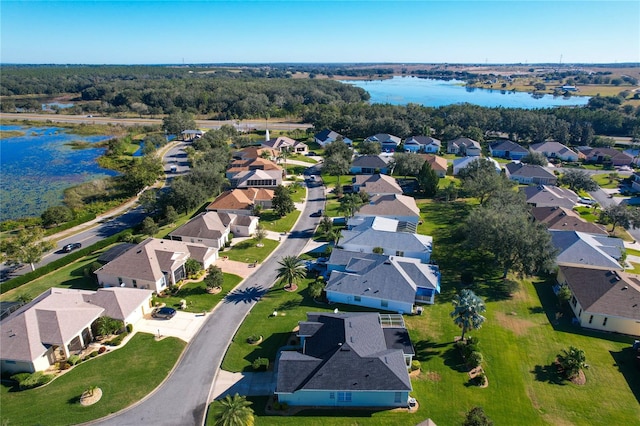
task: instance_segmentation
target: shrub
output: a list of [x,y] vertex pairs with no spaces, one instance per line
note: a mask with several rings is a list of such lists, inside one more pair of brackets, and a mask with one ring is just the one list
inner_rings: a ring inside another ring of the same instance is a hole
[[467,363],[470,368],[475,368],[481,365],[483,361],[483,357],[481,353],[476,351],[470,353],[469,357],[467,359]]
[[281,410],[281,404],[277,401],[276,400],[273,404],[273,409],[277,411]]
[[18,373],[11,376],[10,379],[18,383],[19,384],[31,376],[32,373],[25,372],[23,373]]
[[421,366],[420,361],[416,360],[412,360],[411,365],[411,371],[415,371],[420,370]]
[[105,346],[101,346],[98,350],[98,353],[101,354],[105,352],[106,351],[106,347]]
[[258,370],[262,367],[264,367],[264,370],[267,370],[269,365],[269,360],[266,358],[258,358],[253,361],[252,366],[254,370]]
[[477,386],[481,386],[485,385],[486,381],[486,377],[484,373],[480,372],[482,373],[477,374],[472,380],[473,384]]
[[106,345],[113,346],[119,346],[127,335],[127,333],[123,333],[106,342],[105,343]]
[[73,366],[81,362],[81,360],[79,356],[77,355],[71,355],[68,359],[68,363]]
[[[43,385],[53,380],[54,376],[45,374],[39,371],[32,373],[22,373],[12,376],[12,379],[17,378],[21,379],[18,381],[20,390],[23,390],[35,388]],[[26,376],[23,375],[26,374]]]
[[128,324],[127,323],[126,328],[127,333],[132,333],[133,329],[133,325],[132,324]]
[[247,342],[251,344],[255,344],[256,343],[260,340],[261,336],[254,334],[252,335],[251,335],[247,338]]
[[286,411],[288,409],[288,405],[285,401],[285,403],[281,403],[280,405],[280,409],[284,411]]
[[97,351],[92,351],[89,355],[88,354],[89,358],[93,358],[97,356],[98,355],[98,351],[96,350]]

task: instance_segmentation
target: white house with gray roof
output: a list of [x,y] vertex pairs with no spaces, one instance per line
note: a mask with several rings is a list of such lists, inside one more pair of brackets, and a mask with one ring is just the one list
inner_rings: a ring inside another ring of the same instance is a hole
[[[348,304],[401,313],[412,313],[416,303],[425,304],[433,304],[436,295],[440,290],[440,273],[437,266],[423,263],[418,259],[396,256],[373,254],[362,255],[358,252],[349,252],[344,250],[334,256],[331,262],[333,266],[328,282],[325,288],[327,298],[330,302]],[[344,270],[340,270],[338,264],[345,264]],[[338,257],[347,258],[339,261]]]
[[549,159],[559,159],[565,161],[575,162],[578,161],[579,157],[578,153],[570,149],[566,146],[558,142],[552,141],[544,142],[530,145],[530,150],[534,152],[538,152],[543,154]]
[[127,324],[135,324],[145,315],[151,312],[151,291],[117,288],[101,289],[94,291],[60,288],[51,288],[46,291],[2,321],[0,330],[0,369],[3,374],[13,374],[19,372],[32,372],[45,370],[57,362],[65,360],[71,355],[82,350],[93,340],[91,326],[95,320],[103,316],[120,320]]
[[412,136],[404,141],[404,149],[409,152],[437,153],[439,153],[441,146],[441,141],[435,138],[428,136]]
[[346,137],[345,137],[338,133],[329,129],[325,129],[314,135],[314,139],[316,143],[323,147],[337,140],[342,140],[346,144],[350,146],[353,144],[352,140]]
[[359,217],[378,216],[394,219],[400,221],[406,226],[411,226],[410,231],[415,232],[417,224],[420,219],[420,211],[413,197],[397,194],[392,194],[388,195],[379,195],[371,197],[369,203],[361,207],[354,215]]
[[383,133],[379,133],[375,135],[365,138],[365,142],[378,142],[381,146],[382,152],[395,152],[398,146],[402,141],[400,137],[389,134]]
[[209,211],[200,214],[175,230],[168,234],[169,238],[173,240],[194,243],[198,243],[218,249],[222,248],[228,240],[230,232],[239,237],[248,237],[254,233],[258,223],[259,218],[255,216],[242,215],[238,215],[231,213]]
[[548,230],[551,234],[553,244],[558,250],[556,262],[559,266],[582,267],[595,269],[616,270],[624,270],[623,266],[619,263],[624,252],[624,242],[619,238],[574,231]]
[[481,156],[481,147],[480,143],[472,139],[464,137],[460,137],[447,143],[447,153],[460,155],[467,156]]
[[453,175],[455,176],[459,174],[461,170],[473,165],[477,161],[483,160],[491,162],[496,172],[496,173],[500,173],[502,169],[500,165],[497,161],[490,157],[485,158],[478,156],[466,156],[468,157],[458,158],[453,160]]
[[307,313],[307,320],[299,323],[300,348],[296,350],[285,350],[281,352],[277,361],[277,379],[275,393],[279,402],[294,406],[342,407],[407,407],[412,386],[408,373],[408,367],[415,352],[402,318],[395,318],[396,322],[386,321],[387,317],[376,313]]
[[521,189],[525,196],[526,202],[534,207],[562,207],[571,209],[578,203],[578,196],[573,190],[547,185],[540,185],[536,186],[529,186]]
[[552,173],[548,171],[544,168],[538,165],[520,163],[519,161],[506,164],[505,169],[505,173],[508,179],[524,184],[549,185],[557,185],[557,177]]

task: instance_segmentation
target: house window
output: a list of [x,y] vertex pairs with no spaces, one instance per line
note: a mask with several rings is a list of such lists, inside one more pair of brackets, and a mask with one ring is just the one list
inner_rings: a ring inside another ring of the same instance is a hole
[[381,307],[388,307],[388,300],[381,300]]
[[589,319],[588,323],[591,324],[593,320],[593,315],[591,315]]
[[579,312],[578,317],[580,317],[582,312],[582,309],[580,309]]
[[603,324],[601,325],[606,326],[608,318],[609,317],[605,317],[603,321]]
[[137,280],[133,279],[132,282],[133,287],[135,288],[139,287],[137,285]]
[[361,301],[361,297],[359,296],[354,296],[354,300],[355,302],[359,302]]
[[398,251],[400,250],[396,251],[396,256],[398,256],[403,257],[404,255],[404,251]]
[[574,305],[574,308],[577,304],[577,298],[576,300],[575,296],[572,296],[571,303],[573,307]]
[[352,393],[350,392],[338,392],[338,402],[351,402],[352,398]]
[[118,279],[118,284],[121,284],[119,285],[123,284],[123,279],[120,277],[116,278]]
[[395,392],[394,403],[401,403],[402,393],[400,392]]
[[331,400],[335,399],[335,392],[330,392],[329,395],[329,399],[333,399]]

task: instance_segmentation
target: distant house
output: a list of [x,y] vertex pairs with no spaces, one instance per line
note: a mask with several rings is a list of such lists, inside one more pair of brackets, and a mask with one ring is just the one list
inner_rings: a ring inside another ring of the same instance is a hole
[[413,197],[397,194],[390,195],[378,195],[371,198],[368,204],[361,207],[355,214],[355,216],[379,216],[394,219],[399,221],[410,230],[414,232],[420,217],[420,211]]
[[281,174],[283,171],[282,167],[281,167],[272,161],[264,158],[259,157],[246,160],[234,160],[226,171],[225,175],[227,179],[232,179],[233,177],[241,172],[255,170],[260,170],[279,171]]
[[624,245],[622,240],[617,238],[574,231],[568,231],[550,230],[553,244],[559,250],[556,262],[560,266],[582,267],[586,268],[612,270],[624,270],[620,263],[624,250]]
[[632,164],[637,165],[640,163],[640,149],[634,148],[630,149],[628,149],[623,151],[623,153],[631,157],[632,157]]
[[204,245],[218,249],[223,248],[225,244],[229,239],[229,234],[232,233],[236,236],[243,237],[248,237],[254,233],[258,223],[258,217],[245,215],[238,215],[231,213],[208,211],[200,214],[168,234],[170,240],[204,244]]
[[367,137],[364,142],[376,142],[380,143],[383,152],[395,152],[398,146],[402,142],[401,138],[396,136],[384,133],[380,133],[375,135]]
[[446,176],[447,171],[448,167],[448,163],[446,159],[442,157],[436,155],[430,154],[420,154],[425,160],[427,162],[431,165],[432,168],[440,178]]
[[430,262],[433,245],[433,240],[431,236],[424,235],[411,232],[405,227],[404,223],[397,220],[381,217],[361,217],[357,216],[348,220],[348,229],[341,231],[341,236],[337,245],[346,250],[363,253],[373,253],[375,249],[381,250],[381,254],[400,256],[414,258],[426,263]]
[[314,135],[314,139],[316,143],[323,147],[337,140],[341,140],[347,145],[351,146],[353,142],[351,139],[347,138],[336,132],[328,129],[324,129],[324,130]]
[[436,153],[440,152],[441,146],[441,141],[435,138],[427,136],[412,136],[404,141],[404,148],[406,151],[413,152]]
[[574,192],[568,189],[553,186],[543,185],[536,186],[530,186],[520,189],[525,194],[526,202],[534,207],[562,207],[571,209],[578,203],[578,195]]
[[190,141],[201,138],[204,134],[204,132],[200,130],[185,130],[181,132],[182,140],[186,141]]
[[294,406],[341,407],[407,407],[409,394],[412,390],[408,369],[415,352],[401,316],[385,316],[375,313],[342,313],[307,313],[307,321],[300,322],[297,334],[300,339],[300,350],[282,350],[277,362],[277,380],[275,393],[279,402]]
[[533,207],[531,211],[533,217],[537,221],[545,224],[548,229],[559,230],[568,230],[600,235],[609,236],[604,226],[589,222],[582,219],[578,213],[570,209],[561,207]]
[[[423,263],[418,259],[398,256],[378,255],[368,254],[364,256],[358,252],[351,252],[343,250],[337,250],[336,254],[331,262],[334,266],[331,271],[329,279],[325,288],[327,298],[330,302],[347,304],[402,313],[412,313],[416,303],[422,303],[433,304],[435,296],[440,290],[440,274],[437,266]],[[344,269],[339,269],[334,265],[346,262]],[[335,258],[347,258],[340,260]]]
[[278,156],[278,152],[271,148],[267,148],[255,146],[249,146],[233,152],[232,158],[236,160],[242,160],[246,161],[258,158],[263,158],[267,157],[268,159],[273,160]]
[[376,174],[374,173],[390,174],[391,170],[388,163],[382,156],[374,155],[362,155],[354,158],[350,170],[350,174]]
[[620,271],[600,269],[581,268],[561,266],[558,271],[557,280],[560,285],[565,286],[571,291],[570,305],[581,327],[604,331],[620,333],[637,337],[640,337],[640,310],[639,306],[640,294],[640,282],[637,275],[631,275]]
[[304,143],[285,136],[281,136],[274,139],[270,139],[262,143],[263,147],[270,148],[280,152],[284,149],[288,149],[292,153],[305,155],[308,151],[308,146]]
[[226,191],[221,194],[210,204],[205,209],[209,211],[213,211],[231,213],[242,215],[248,215],[252,214],[254,206],[259,206],[264,209],[271,209],[274,195],[274,190],[265,188],[251,188],[235,189]]
[[217,260],[217,249],[194,243],[149,238],[95,271],[100,287],[126,287],[152,290],[156,292],[161,292],[169,286],[175,284],[186,277],[185,263],[190,258],[197,260],[205,270]]
[[512,162],[505,165],[505,171],[506,175],[509,179],[517,182],[523,184],[550,185],[557,185],[557,176],[538,165],[520,163]]
[[603,163],[609,163],[614,166],[630,166],[634,160],[633,156],[612,148],[586,148],[579,151],[579,157],[590,163],[602,164]]
[[385,194],[401,194],[403,193],[402,189],[397,182],[396,179],[388,175],[382,174],[375,174],[371,175],[357,175],[353,177],[352,182],[353,192],[356,193],[363,191],[371,196]]
[[82,350],[93,340],[92,323],[103,315],[134,325],[145,315],[151,312],[151,303],[152,291],[136,290],[121,288],[101,289],[94,291],[53,287],[47,290],[3,320],[0,336],[0,370],[4,376],[22,372],[32,372],[45,370],[60,361],[65,361],[73,354]]
[[544,142],[530,145],[530,150],[534,152],[538,152],[543,154],[549,159],[558,159],[564,161],[574,162],[578,161],[579,157],[577,153],[570,149],[566,146],[558,142],[548,141],[549,142]]
[[485,158],[477,156],[468,156],[463,158],[457,158],[453,160],[453,174],[454,176],[458,175],[460,171],[468,167],[477,161],[483,160],[487,160],[491,162],[494,166],[496,173],[500,173],[502,169],[500,165],[497,161],[490,157]]
[[464,156],[481,156],[481,148],[480,143],[474,140],[464,137],[460,137],[447,143],[447,153],[452,154],[456,154]]
[[632,182],[632,189],[636,191],[636,192],[640,192],[640,174],[636,172],[631,176]]
[[250,170],[244,171],[235,174],[229,179],[231,187],[238,188],[247,188],[251,187],[260,188],[274,188],[281,184],[282,184],[282,171],[278,170]]
[[489,151],[491,156],[495,157],[515,160],[519,160],[528,155],[529,151],[520,145],[516,143],[509,140],[500,140],[489,144]]

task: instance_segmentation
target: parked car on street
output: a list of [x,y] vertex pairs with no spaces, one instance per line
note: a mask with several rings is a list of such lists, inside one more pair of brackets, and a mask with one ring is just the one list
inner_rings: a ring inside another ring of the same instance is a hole
[[152,317],[162,319],[168,319],[166,320],[173,318],[176,314],[176,310],[172,308],[168,307],[164,307],[156,309],[152,312]]
[[593,199],[588,197],[579,197],[578,202],[582,204],[592,205],[596,203],[597,202]]
[[66,245],[62,248],[62,250],[63,252],[68,253],[76,249],[78,249],[82,247],[81,243],[71,243]]

